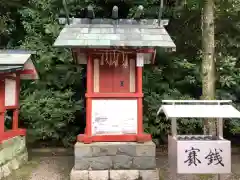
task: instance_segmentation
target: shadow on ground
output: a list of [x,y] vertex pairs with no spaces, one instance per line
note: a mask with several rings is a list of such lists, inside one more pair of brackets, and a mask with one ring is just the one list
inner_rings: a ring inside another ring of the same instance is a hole
[[[17,170],[10,176],[3,180],[69,180],[69,174],[73,166],[74,158],[73,156],[38,156],[35,154],[34,156],[30,156],[30,159],[28,163],[18,170]],[[168,172],[168,163],[166,155],[157,156],[157,165],[159,168],[159,172],[160,180],[169,180],[171,179]],[[225,180],[240,180],[240,155],[232,155],[232,170],[233,174],[228,176]],[[214,179],[209,176],[189,176],[187,177],[183,175],[178,176],[178,180],[207,180]]]

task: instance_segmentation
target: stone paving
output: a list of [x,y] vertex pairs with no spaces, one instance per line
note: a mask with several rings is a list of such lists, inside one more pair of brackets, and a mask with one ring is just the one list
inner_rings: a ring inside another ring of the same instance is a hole
[[[55,156],[41,157],[33,156],[27,164],[20,169],[15,171],[12,175],[2,180],[68,180],[70,172],[73,166],[74,160],[73,156]],[[160,155],[162,156],[157,156],[157,164],[160,170],[159,172],[160,180],[168,180],[172,179],[169,176],[168,169],[167,156],[165,155]],[[233,155],[232,158],[232,171],[235,173],[226,179],[230,180],[240,180],[240,155]],[[185,177],[187,176],[180,176],[179,175],[178,180],[209,180],[214,178],[205,177],[203,176],[197,178],[193,176]]]

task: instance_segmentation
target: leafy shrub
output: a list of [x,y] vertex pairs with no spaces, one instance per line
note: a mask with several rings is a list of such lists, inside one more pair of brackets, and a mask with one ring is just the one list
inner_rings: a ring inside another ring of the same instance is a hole
[[75,118],[75,112],[82,110],[82,101],[76,101],[72,98],[74,94],[71,90],[59,91],[55,91],[51,89],[41,89],[37,90],[25,97],[25,99],[21,101],[21,111],[20,115],[28,129],[28,134],[31,139],[29,141],[44,140],[48,140],[50,139],[54,141],[60,141],[67,146],[67,143],[71,142],[74,137],[75,139],[78,131],[78,127],[74,127],[73,125]]

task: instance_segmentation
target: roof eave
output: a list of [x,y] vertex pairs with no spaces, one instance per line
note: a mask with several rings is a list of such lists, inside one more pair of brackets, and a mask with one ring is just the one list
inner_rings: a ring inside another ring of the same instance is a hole
[[89,46],[91,45],[87,46],[77,45],[61,44],[56,43],[56,40],[55,43],[53,45],[54,47],[69,48],[117,48],[115,47],[124,48],[122,47],[127,48],[161,48],[171,51],[169,52],[174,51],[172,52],[176,51],[176,46],[168,46],[170,47],[162,46],[106,46],[108,45],[102,46],[97,45],[95,46],[93,45]]
[[0,52],[0,54],[7,54],[5,53],[14,54],[28,54],[33,55],[31,54],[36,54],[36,51],[27,50],[23,50],[19,49],[21,50],[11,49],[1,49]]
[[12,68],[8,69],[3,69],[5,70],[0,69],[0,73],[11,73],[16,72],[20,70],[23,70],[23,66],[21,67]]

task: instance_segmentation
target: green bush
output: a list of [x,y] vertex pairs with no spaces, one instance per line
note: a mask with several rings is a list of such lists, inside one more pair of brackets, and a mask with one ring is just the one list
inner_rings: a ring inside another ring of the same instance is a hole
[[76,111],[82,111],[82,101],[76,101],[72,98],[74,94],[71,90],[59,91],[55,91],[51,89],[43,89],[41,90],[37,90],[25,97],[21,102],[21,112],[20,114],[27,128],[27,131],[30,138],[30,142],[41,140],[46,140],[61,141],[65,145],[70,142],[76,137],[79,127],[74,126],[75,114]]

